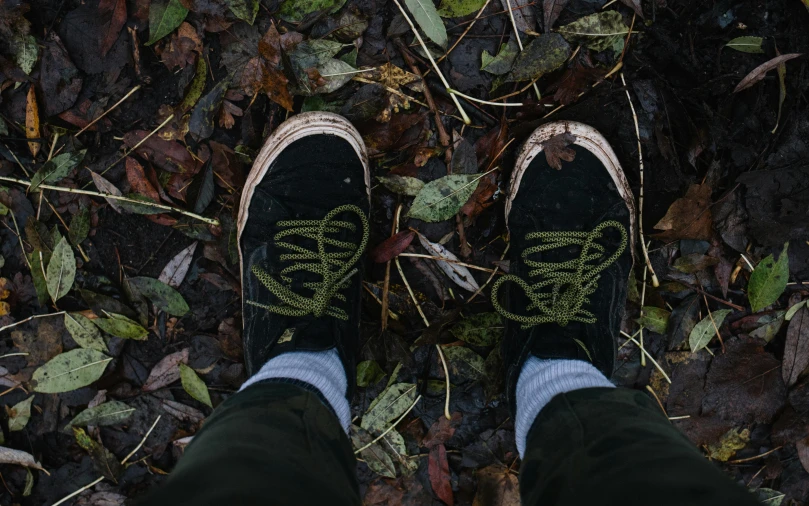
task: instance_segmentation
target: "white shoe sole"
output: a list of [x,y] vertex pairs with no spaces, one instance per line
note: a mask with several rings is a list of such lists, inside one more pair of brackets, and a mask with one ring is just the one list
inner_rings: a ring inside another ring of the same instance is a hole
[[509,186],[509,192],[505,204],[505,216],[507,226],[513,199],[518,192],[522,177],[530,164],[543,150],[542,143],[555,136],[566,132],[575,136],[574,144],[583,147],[595,155],[606,168],[615,184],[618,191],[626,204],[630,217],[630,251],[635,259],[636,214],[633,194],[615,153],[605,138],[595,128],[582,123],[570,121],[558,121],[543,125],[537,128],[526,141],[516,161]]

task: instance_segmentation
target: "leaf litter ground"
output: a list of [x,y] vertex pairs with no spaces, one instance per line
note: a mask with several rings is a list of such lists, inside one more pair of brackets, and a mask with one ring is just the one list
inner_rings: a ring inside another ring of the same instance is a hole
[[[604,133],[616,151],[637,196],[644,181],[643,229],[659,287],[640,260],[632,277],[615,382],[648,392],[698,447],[771,505],[809,502],[809,289],[809,239],[805,211],[809,206],[809,124],[806,101],[809,12],[802,2],[602,1],[443,0],[437,3],[352,0],[212,1],[160,0],[65,2],[0,3],[0,266],[0,377],[3,411],[0,465],[2,504],[51,504],[91,483],[67,504],[125,504],[161,482],[208,415],[243,383],[238,258],[233,237],[236,202],[253,157],[266,137],[289,114],[318,109],[343,114],[361,131],[372,155],[374,176],[371,253],[365,276],[358,385],[351,438],[358,453],[361,490],[366,504],[518,504],[518,460],[502,382],[502,322],[490,302],[490,280],[509,270],[502,198],[517,148],[535,127],[552,120],[585,121]],[[564,167],[570,138],[548,141],[549,164]],[[458,99],[458,93],[491,102],[521,105],[504,107]],[[420,32],[426,48],[415,38],[402,9]],[[638,161],[638,135],[643,153],[643,176]]]

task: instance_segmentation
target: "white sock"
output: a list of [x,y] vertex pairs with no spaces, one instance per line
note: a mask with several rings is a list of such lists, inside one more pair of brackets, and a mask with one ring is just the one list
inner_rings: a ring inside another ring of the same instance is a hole
[[569,360],[559,359],[543,360],[532,356],[527,359],[520,373],[516,389],[516,408],[515,431],[516,443],[519,454],[523,457],[526,447],[528,434],[539,412],[558,394],[586,388],[601,387],[615,387],[596,367],[589,363],[578,360]]
[[256,373],[243,384],[240,391],[255,383],[269,379],[280,378],[298,380],[314,387],[320,392],[336,414],[344,430],[348,433],[350,422],[350,407],[346,396],[348,383],[345,371],[336,349],[326,351],[316,352],[291,352],[282,354],[271,359]]

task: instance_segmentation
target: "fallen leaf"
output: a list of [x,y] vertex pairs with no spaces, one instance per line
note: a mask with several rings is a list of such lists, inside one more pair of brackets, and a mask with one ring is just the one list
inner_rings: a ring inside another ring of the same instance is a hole
[[48,292],[54,302],[55,302],[68,293],[73,285],[76,273],[76,262],[74,254],[67,238],[63,237],[56,246],[47,267],[47,286]]
[[726,318],[732,311],[728,309],[714,311],[696,324],[690,333],[689,338],[689,346],[693,354],[706,347],[712,339],[717,333],[717,329],[719,329]]
[[[100,192],[116,196],[122,196],[121,191],[105,178],[102,176],[92,171],[89,171],[95,185]],[[110,206],[119,213],[123,212],[119,201],[116,199],[109,199],[105,197],[105,199]]]
[[513,68],[514,62],[518,56],[519,52],[519,47],[515,41],[510,40],[506,43],[501,44],[496,56],[493,56],[484,49],[481,56],[481,70],[496,75],[503,75],[508,73]]
[[131,157],[127,157],[125,164],[127,179],[133,191],[155,202],[160,202],[160,197],[158,192],[150,182],[146,175],[142,166],[138,161]]
[[26,113],[25,124],[26,128],[25,132],[28,139],[36,139],[36,141],[28,142],[29,151],[35,158],[41,147],[39,142],[40,134],[40,124],[38,108],[36,97],[35,88],[33,84],[29,88],[26,101]]
[[259,0],[227,0],[226,3],[231,11],[235,16],[251,25],[253,24],[259,9]]
[[198,101],[190,116],[188,127],[188,131],[192,136],[196,140],[206,139],[212,135],[215,127],[215,121],[222,103],[225,94],[230,83],[230,78],[226,77],[218,82],[207,94]]
[[8,428],[9,432],[20,431],[24,429],[31,417],[31,406],[35,396],[32,396],[16,404],[10,408],[6,407],[8,418]]
[[125,339],[144,340],[148,337],[148,331],[136,322],[120,314],[107,312],[108,318],[96,318],[90,321],[104,331],[111,335]]
[[340,88],[352,79],[357,73],[353,67],[344,61],[337,59],[331,59],[316,68],[321,82],[314,89],[311,93],[322,94],[332,93]]
[[750,87],[760,81],[765,77],[766,73],[783,63],[792,59],[802,56],[802,53],[791,53],[777,56],[752,70],[748,75],[743,78],[735,88],[733,92],[736,93]]
[[574,102],[579,98],[580,94],[591,88],[593,84],[603,78],[605,72],[598,68],[591,68],[581,65],[577,60],[573,67],[566,69],[559,79],[549,87],[549,91],[554,91],[553,98],[562,105],[568,105]]
[[483,358],[472,350],[468,348],[460,346],[442,346],[442,350],[448,364],[451,373],[451,377],[469,380],[482,380],[485,376],[485,362]]
[[0,463],[7,464],[20,465],[26,467],[33,468],[38,470],[45,471],[41,464],[35,460],[33,456],[26,452],[5,447],[0,446]]
[[160,402],[167,413],[182,422],[187,422],[193,424],[197,424],[205,420],[205,414],[199,410],[178,402],[165,399],[161,399]]
[[479,470],[475,473],[478,484],[477,490],[475,494],[472,506],[521,506],[518,478],[507,468],[501,464],[495,464]]
[[762,48],[763,38],[754,36],[742,36],[731,40],[724,46],[726,47],[734,49],[738,51],[749,53],[765,53]]
[[518,56],[514,62],[511,72],[505,77],[504,82],[514,82],[534,80],[561,67],[571,55],[571,46],[557,33],[551,33],[536,38],[530,42]]
[[[192,65],[199,60],[203,50],[203,46],[202,41],[196,28],[189,23],[184,21],[165,43],[158,45],[155,51],[169,70],[173,70],[177,67],[184,68],[189,65]],[[203,62],[202,66],[207,69],[207,64]],[[189,89],[194,89],[193,84]]]
[[179,0],[153,0],[150,5],[149,12],[149,40],[145,45],[150,46],[175,30],[185,19],[189,11]]
[[380,176],[376,179],[385,186],[389,190],[395,193],[408,196],[415,197],[422,190],[425,185],[422,181],[414,177],[394,175],[388,176]]
[[495,312],[477,313],[469,318],[463,319],[453,326],[450,330],[455,337],[469,344],[477,346],[489,346],[497,344],[501,339],[504,333],[504,325],[499,314]]
[[797,303],[792,305],[785,314],[785,320],[790,321],[794,316],[797,312],[799,310],[803,307],[807,307],[807,304],[809,304],[809,299]]
[[705,184],[693,184],[689,188],[685,196],[674,201],[663,218],[653,228],[664,231],[653,236],[659,240],[668,241],[683,239],[710,240],[712,234],[711,199],[711,188]]
[[778,111],[777,115],[776,124],[771,133],[775,133],[779,127],[782,111],[782,107],[786,97],[786,66],[783,62],[778,64],[777,68],[777,72],[779,83],[779,94]]
[[667,310],[651,306],[646,306],[642,308],[642,315],[637,321],[641,326],[648,329],[653,332],[660,334],[666,334],[671,313]]
[[127,19],[126,0],[100,0],[98,6],[100,23],[98,36],[99,38],[99,49],[102,57],[106,55],[115,43]]
[[786,289],[789,274],[789,270],[787,250],[789,244],[790,243],[786,242],[777,262],[774,260],[773,255],[769,255],[758,264],[751,275],[748,284],[748,295],[752,311],[757,312],[774,303]]
[[405,5],[412,14],[414,20],[428,38],[442,48],[446,48],[448,40],[446,29],[442,20],[438,13],[432,0],[404,0]]
[[673,267],[679,271],[685,273],[695,273],[717,264],[718,260],[717,258],[699,253],[691,253],[686,255],[681,256],[675,260]]
[[198,401],[210,407],[212,407],[210,396],[207,387],[203,381],[192,368],[183,363],[179,363],[180,377],[183,388],[189,395]]
[[796,313],[790,321],[787,332],[782,371],[784,381],[787,387],[794,385],[803,371],[809,366],[809,310],[804,306]]
[[396,478],[397,474],[395,465],[391,456],[379,442],[368,445],[373,441],[373,436],[361,427],[352,426],[351,435],[352,443],[355,449],[365,448],[359,454],[362,459],[375,474],[389,478]]
[[576,141],[576,137],[568,132],[564,132],[553,136],[546,141],[542,141],[542,148],[549,166],[557,170],[562,170],[562,161],[571,162],[575,159],[576,152],[568,146]]
[[365,360],[357,364],[357,377],[356,382],[358,387],[367,387],[376,383],[385,376],[384,372],[375,360]]
[[107,365],[113,359],[98,351],[90,349],[75,349],[56,356],[33,373],[32,380],[35,384],[34,391],[44,393],[58,393],[71,391],[91,384],[102,376]]
[[477,12],[482,8],[485,3],[485,0],[442,0],[437,10],[438,14],[442,17],[447,18],[463,17]]
[[624,4],[633,9],[634,11],[639,17],[644,18],[643,10],[642,9],[641,0],[621,0]]
[[282,71],[259,58],[260,57],[256,57],[247,62],[241,76],[241,86],[248,95],[253,96],[259,93],[264,93],[272,100],[288,110],[292,111],[292,97],[287,86],[289,81]]
[[546,34],[550,32],[555,22],[567,4],[569,0],[543,0],[544,22],[544,30]]
[[288,22],[294,23],[298,23],[311,14],[316,12],[320,12],[324,14],[332,14],[338,11],[346,2],[346,0],[284,0],[278,13],[281,18]]
[[415,235],[414,231],[408,230],[404,230],[393,235],[374,248],[369,254],[370,259],[377,263],[384,263],[394,258],[404,251],[411,243]]
[[454,216],[466,202],[474,191],[481,177],[475,174],[447,175],[428,183],[419,191],[408,212],[407,216],[429,222],[438,222],[446,220]]
[[559,27],[556,31],[571,43],[581,44],[594,51],[604,51],[624,39],[630,30],[625,24],[620,13],[613,10],[608,10],[595,13],[578,19],[570,24]]
[[517,30],[522,33],[532,32],[536,30],[537,26],[537,21],[534,12],[536,2],[528,0],[500,0],[501,5],[506,12],[510,9]]
[[459,259],[442,245],[437,243],[432,242],[422,235],[418,234],[419,240],[422,245],[431,255],[453,261],[451,262],[437,260],[436,263],[441,270],[456,284],[467,291],[474,292],[479,289],[479,285],[467,268],[457,263]]
[[54,157],[43,165],[31,178],[31,184],[28,190],[32,192],[37,190],[40,184],[44,183],[49,184],[57,182],[67,176],[83,159],[88,150],[84,149],[70,153],[63,153]]
[[40,63],[40,78],[39,83],[45,118],[62,113],[73,106],[82,88],[83,81],[81,74],[71,60],[69,55],[60,38],[56,35],[56,31],[51,31],[47,36],[45,46]]
[[180,251],[163,269],[158,278],[159,281],[166,284],[171,287],[175,288],[179,287],[188,272],[198,241],[195,241],[189,246]]
[[796,448],[798,455],[800,461],[804,469],[809,473],[809,437],[803,439],[796,442]]
[[719,442],[711,445],[707,445],[706,449],[708,453],[709,458],[722,462],[726,462],[735,455],[737,451],[743,449],[750,440],[750,431],[746,429],[740,431],[736,428],[730,430],[722,436]]
[[786,496],[784,493],[772,489],[761,487],[754,490],[750,489],[755,495],[759,502],[764,506],[781,506]]
[[133,277],[128,280],[137,290],[151,301],[161,310],[174,316],[184,316],[189,310],[189,306],[180,294],[173,288],[167,284],[154,278],[144,277]]
[[445,446],[441,443],[433,446],[430,450],[428,458],[428,474],[432,488],[438,498],[446,504],[450,506],[454,506],[454,497],[450,480],[451,479]]
[[109,352],[106,342],[102,337],[98,328],[87,318],[79,313],[72,313],[66,312],[64,315],[64,324],[73,339],[80,347],[88,349],[94,349],[98,351],[105,352]]
[[135,152],[143,158],[150,161],[160,168],[169,172],[182,174],[190,176],[198,173],[204,162],[190,153],[188,149],[180,142],[163,140],[158,135],[147,138],[151,132],[144,130],[134,130],[125,134],[123,141],[128,148],[133,149],[138,146]]
[[66,431],[75,426],[77,427],[90,425],[95,426],[106,426],[118,424],[129,420],[136,409],[123,402],[112,400],[84,410],[77,415],[69,422],[65,428]]
[[400,417],[413,403],[416,398],[416,385],[411,383],[397,383],[388,387],[377,397],[363,416],[360,424],[362,428],[374,434],[382,433],[387,427],[388,423]]
[[89,454],[96,470],[106,478],[116,482],[118,478],[124,469],[118,458],[102,445],[87,435],[83,428],[73,427],[72,428],[77,444]]
[[179,363],[188,363],[190,348],[185,348],[166,356],[157,363],[152,369],[146,381],[142,387],[143,392],[149,392],[157,390],[175,382],[180,379]]

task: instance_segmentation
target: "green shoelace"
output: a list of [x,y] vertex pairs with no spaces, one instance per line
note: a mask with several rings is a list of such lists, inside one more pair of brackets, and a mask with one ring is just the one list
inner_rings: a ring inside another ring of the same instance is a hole
[[[525,264],[531,268],[528,274],[529,279],[540,276],[540,281],[530,284],[518,276],[509,274],[499,278],[492,288],[492,299],[494,307],[503,317],[522,323],[524,327],[547,323],[556,323],[564,327],[569,322],[595,323],[596,316],[582,306],[589,304],[589,297],[596,289],[601,272],[615,262],[627,246],[627,231],[618,221],[604,221],[589,232],[533,232],[526,235],[526,240],[541,240],[540,244],[527,248],[520,254]],[[498,291],[505,282],[513,282],[522,288],[530,301],[526,309],[535,313],[531,315],[520,315],[509,312],[502,307],[497,296]],[[531,254],[578,245],[582,249],[578,257],[564,262],[540,262],[528,258]],[[611,256],[604,258],[605,248],[595,241],[602,237],[602,232],[607,228],[617,228],[621,235],[621,244]]]
[[[279,255],[279,261],[292,263],[280,272],[279,276],[284,283],[280,282],[259,266],[253,264],[251,271],[267,289],[281,301],[281,305],[268,305],[250,301],[248,303],[282,315],[297,317],[311,314],[317,317],[328,315],[345,321],[349,318],[345,310],[331,305],[332,299],[346,300],[345,296],[337,291],[347,286],[350,278],[359,271],[354,266],[359,260],[367,244],[369,236],[369,226],[367,218],[359,207],[352,205],[343,205],[332,210],[321,220],[284,220],[277,223],[282,230],[274,235],[274,240],[277,247],[293,251]],[[349,212],[357,215],[362,225],[362,238],[359,245],[330,237],[326,234],[337,234],[342,230],[357,231],[356,225],[348,221],[335,220],[336,215]],[[291,274],[303,271],[317,274],[323,277],[321,281],[304,283],[303,286],[313,291],[313,295],[308,297],[294,292],[288,287],[293,281]],[[292,243],[283,241],[290,236],[300,236],[317,242],[317,252]],[[326,251],[327,246],[334,251]]]

